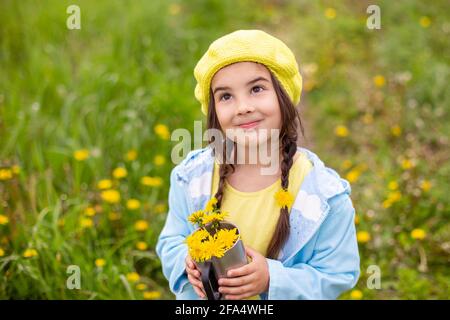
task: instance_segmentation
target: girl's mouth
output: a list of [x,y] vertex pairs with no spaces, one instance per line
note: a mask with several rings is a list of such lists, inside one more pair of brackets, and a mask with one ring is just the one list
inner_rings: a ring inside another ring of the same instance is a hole
[[241,128],[247,129],[252,128],[258,125],[261,120],[257,120],[257,121],[247,123],[239,125],[240,129]]

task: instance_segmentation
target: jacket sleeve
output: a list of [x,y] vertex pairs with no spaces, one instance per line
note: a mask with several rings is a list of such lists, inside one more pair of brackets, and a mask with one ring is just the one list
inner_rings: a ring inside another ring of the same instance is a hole
[[185,270],[185,260],[187,253],[187,245],[183,242],[190,232],[187,220],[189,212],[186,194],[184,187],[177,179],[176,174],[178,167],[175,167],[172,171],[170,177],[170,185],[168,203],[169,209],[165,224],[159,236],[156,248],[156,252],[161,261],[163,273],[169,282],[169,286],[171,291],[178,296],[182,293],[185,284],[189,284]]
[[330,211],[318,231],[311,259],[304,263],[298,263],[290,267],[286,267],[278,260],[267,259],[269,268],[270,280],[267,299],[336,299],[343,292],[352,288],[357,282],[360,272],[360,263],[354,221],[355,210],[348,194],[344,193],[329,199]]

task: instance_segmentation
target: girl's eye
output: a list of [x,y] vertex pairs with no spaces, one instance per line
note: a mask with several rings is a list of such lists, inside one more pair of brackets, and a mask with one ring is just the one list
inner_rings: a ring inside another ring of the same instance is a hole
[[230,94],[226,93],[224,93],[224,94],[220,96],[219,100],[221,101],[222,100],[226,100],[224,101],[228,100],[229,96],[230,98]]
[[[260,92],[264,90],[264,88],[260,86],[254,86],[253,88],[252,86],[252,91],[256,93]],[[256,91],[253,89],[257,89]]]

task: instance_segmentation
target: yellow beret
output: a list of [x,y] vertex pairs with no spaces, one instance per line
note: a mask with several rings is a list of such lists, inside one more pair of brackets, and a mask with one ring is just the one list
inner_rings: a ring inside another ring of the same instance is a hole
[[230,64],[243,61],[257,62],[263,64],[271,71],[281,84],[295,105],[299,104],[302,87],[302,80],[295,57],[291,50],[280,40],[260,30],[239,30],[218,38],[213,42],[194,68],[194,76],[197,82],[195,89],[195,97],[201,104],[202,112],[207,115],[209,99],[210,83],[215,73],[222,68]]

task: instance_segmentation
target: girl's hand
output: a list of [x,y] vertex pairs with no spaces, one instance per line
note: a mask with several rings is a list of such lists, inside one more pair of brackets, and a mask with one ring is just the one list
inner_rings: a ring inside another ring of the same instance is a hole
[[189,282],[191,283],[195,291],[200,298],[205,298],[206,296],[201,279],[201,273],[200,273],[191,257],[188,254],[185,260],[186,268],[185,268],[187,273]]
[[225,295],[225,299],[235,300],[239,299],[243,299],[257,295],[268,290],[269,284],[269,274],[268,265],[265,257],[249,247],[245,246],[246,253],[252,260],[250,263],[244,266],[228,271],[227,275],[233,278],[223,278],[219,280],[219,292]]

